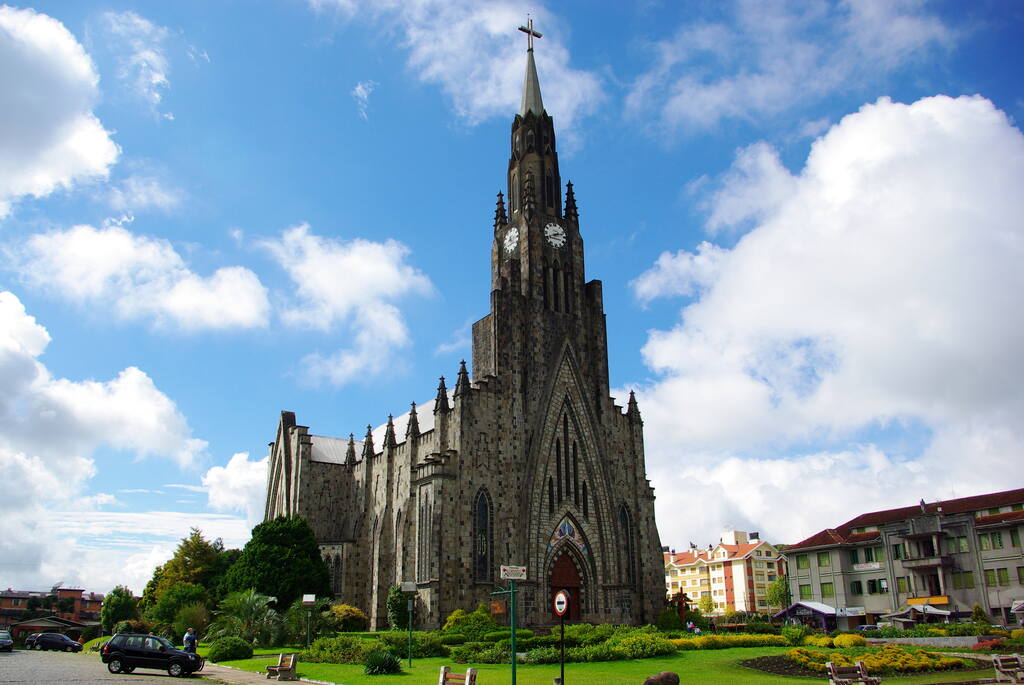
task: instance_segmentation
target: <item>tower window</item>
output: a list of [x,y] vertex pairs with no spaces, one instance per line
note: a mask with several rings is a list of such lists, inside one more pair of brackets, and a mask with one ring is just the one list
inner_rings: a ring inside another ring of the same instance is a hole
[[549,170],[545,177],[545,198],[547,207],[552,208],[555,206],[555,196],[553,176]]
[[585,518],[589,516],[589,505],[587,483],[585,480],[582,484],[582,507],[583,515]]
[[573,489],[574,501],[576,507],[580,507],[580,493],[579,486],[578,465],[577,444],[573,440],[572,447]]
[[562,479],[562,465],[560,441],[556,439],[555,447],[556,449],[556,468],[557,488],[559,501],[561,501],[563,492]]
[[635,588],[636,584],[636,571],[634,549],[633,531],[629,513],[624,504],[620,506],[619,514],[620,536],[620,553],[622,561],[622,566],[621,568],[623,580],[628,584],[630,588]]
[[477,581],[491,581],[492,532],[491,527],[491,501],[486,489],[481,489],[476,498],[474,517],[474,576]]
[[549,475],[547,482],[548,496],[548,514],[550,515],[554,513],[554,500],[553,481]]
[[512,186],[509,199],[510,208],[513,213],[519,211],[520,197],[519,181],[517,175],[514,173],[512,177]]

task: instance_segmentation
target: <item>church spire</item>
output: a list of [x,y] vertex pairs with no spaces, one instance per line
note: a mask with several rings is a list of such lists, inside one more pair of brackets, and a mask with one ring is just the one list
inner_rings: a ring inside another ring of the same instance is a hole
[[629,398],[627,406],[626,417],[632,422],[637,422],[642,423],[639,410],[634,391],[631,390],[629,394]]
[[456,397],[468,393],[470,386],[470,382],[465,360],[460,361],[460,367],[457,378],[457,382],[455,388],[454,393]]
[[544,110],[536,67],[533,54],[533,38],[542,38],[542,34],[533,29],[533,19],[529,18],[526,26],[520,26],[519,30],[527,34],[528,40],[527,63],[521,102],[520,115],[525,118],[528,112],[533,111],[535,115],[541,115]]
[[494,227],[496,231],[499,226],[505,226],[508,222],[505,208],[503,192],[499,191],[497,195],[496,207],[494,221]]
[[355,447],[354,434],[350,433],[348,444],[346,452],[346,465],[351,467],[355,464],[356,460]]
[[564,214],[566,220],[578,222],[578,212],[575,199],[572,182],[570,180],[567,184],[565,207]]
[[395,433],[395,429],[393,420],[393,416],[389,413],[386,427],[383,447],[394,447],[397,443]]
[[363,455],[364,460],[375,456],[375,451],[373,441],[372,426],[368,424],[366,435],[364,439],[363,450]]
[[419,437],[420,431],[416,407],[416,403],[412,401],[406,431],[406,439],[415,438]]
[[446,412],[451,409],[448,398],[448,392],[445,384],[445,380],[444,376],[440,376],[439,383],[434,408],[434,412]]

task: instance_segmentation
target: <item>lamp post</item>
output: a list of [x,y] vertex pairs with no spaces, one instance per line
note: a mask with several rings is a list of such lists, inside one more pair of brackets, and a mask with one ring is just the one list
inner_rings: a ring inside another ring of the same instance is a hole
[[416,591],[416,583],[412,581],[403,581],[401,585],[402,592],[408,594],[407,602],[408,626],[408,663],[411,669],[412,665],[413,641],[412,627],[413,623],[414,595]]
[[308,649],[310,645],[310,640],[312,617],[313,609],[316,604],[316,598],[315,594],[304,594],[302,598],[302,605],[307,608],[307,624],[306,647]]

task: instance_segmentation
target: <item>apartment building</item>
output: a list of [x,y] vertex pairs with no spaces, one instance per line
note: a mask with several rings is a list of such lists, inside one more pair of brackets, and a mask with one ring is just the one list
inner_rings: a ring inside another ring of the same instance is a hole
[[732,611],[743,612],[769,611],[770,607],[765,596],[767,585],[784,572],[785,564],[778,550],[768,542],[760,540],[758,534],[739,531],[728,531],[722,534],[719,544],[703,549],[692,548],[682,552],[668,550],[664,553],[667,595],[670,599],[680,592],[685,592],[692,606],[698,606],[701,597],[710,596],[714,604],[714,614],[719,615]]
[[1024,598],[1024,549],[1021,545],[1021,534],[1024,527],[1024,489],[1007,491],[917,505],[863,514],[835,528],[827,528],[786,549],[789,582],[793,600],[817,602],[835,608],[840,628],[876,622],[883,616],[911,606],[930,606],[942,612],[968,612],[979,603],[997,624],[1017,621],[1012,612]]
[[0,591],[0,629],[8,629],[15,623],[19,622],[29,609],[50,610],[58,618],[81,622],[94,622],[99,620],[104,595],[75,588],[55,588],[48,591],[25,591],[9,589]]

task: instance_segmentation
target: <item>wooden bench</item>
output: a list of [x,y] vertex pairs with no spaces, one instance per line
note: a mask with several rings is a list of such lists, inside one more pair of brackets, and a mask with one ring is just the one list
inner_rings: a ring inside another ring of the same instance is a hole
[[277,666],[270,665],[266,667],[267,671],[266,678],[270,679],[276,676],[279,681],[294,681],[298,680],[296,670],[298,659],[296,654],[280,654]]
[[441,666],[438,685],[475,685],[476,681],[476,669],[469,667],[464,675],[451,672],[450,666]]
[[843,666],[830,662],[826,662],[826,671],[829,681],[829,685],[880,685],[882,678],[869,676],[863,662],[859,661],[853,666]]
[[996,673],[996,681],[999,682],[1005,681],[1013,683],[1024,683],[1024,659],[1018,654],[1011,655],[993,655],[992,659],[994,668]]

